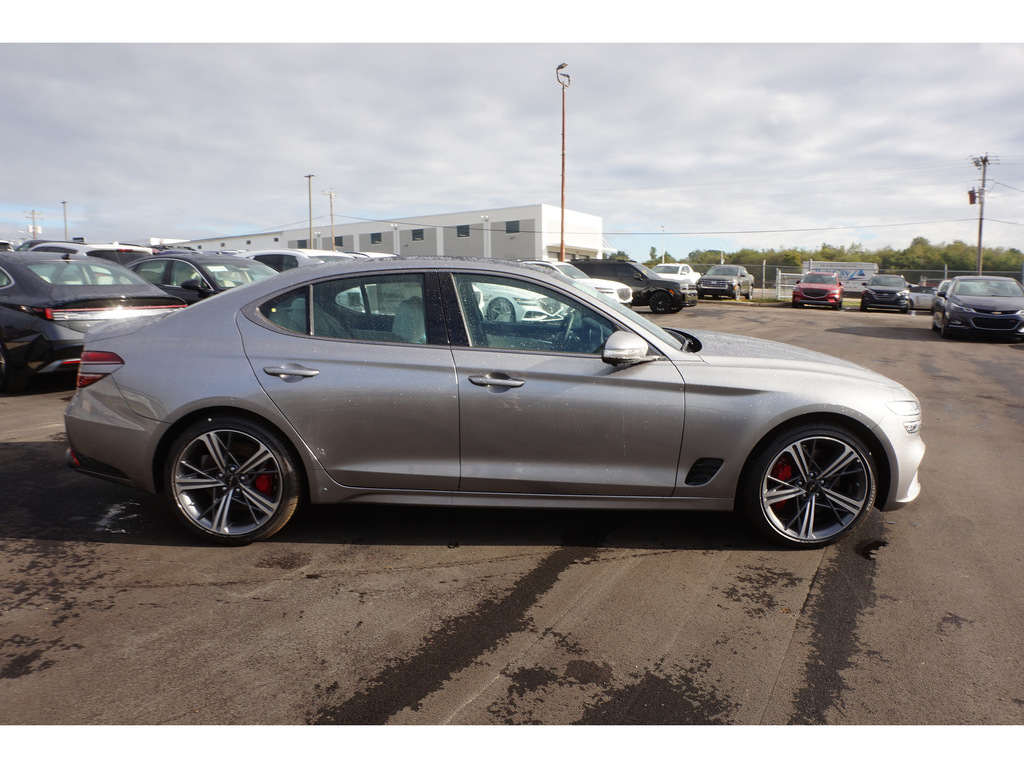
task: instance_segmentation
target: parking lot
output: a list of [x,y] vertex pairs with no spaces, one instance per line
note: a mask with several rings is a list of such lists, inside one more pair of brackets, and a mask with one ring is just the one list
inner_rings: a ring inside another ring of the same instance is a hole
[[666,326],[727,331],[792,343],[862,363],[910,387],[922,401],[926,449],[918,501],[895,513],[875,513],[849,537],[827,550],[789,551],[767,546],[732,515],[451,510],[357,506],[311,508],[270,541],[239,548],[205,545],[178,526],[146,494],[79,475],[64,467],[63,410],[72,393],[68,379],[35,382],[23,393],[0,397],[0,723],[21,724],[1021,724],[1024,720],[1024,544],[1020,523],[1024,481],[1024,402],[1020,395],[1024,344],[941,340],[925,314],[843,312],[710,300],[677,314],[651,316]]

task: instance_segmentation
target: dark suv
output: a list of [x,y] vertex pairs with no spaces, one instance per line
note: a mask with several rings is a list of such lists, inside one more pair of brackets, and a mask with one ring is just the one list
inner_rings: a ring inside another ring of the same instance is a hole
[[714,265],[698,280],[697,285],[698,298],[702,299],[706,296],[723,296],[728,298],[737,299],[741,296],[745,296],[748,300],[752,298],[754,278],[742,265]]
[[898,310],[903,313],[907,313],[911,307],[909,287],[905,279],[898,275],[873,275],[864,285],[861,295],[860,311],[866,311],[870,309],[883,309]]
[[632,290],[633,296],[632,306],[649,306],[652,312],[659,313],[678,312],[683,306],[695,306],[697,302],[696,292],[690,287],[683,285],[676,281],[664,279],[648,268],[635,262],[614,259],[598,260],[575,259],[570,262],[592,278],[606,279],[624,284]]

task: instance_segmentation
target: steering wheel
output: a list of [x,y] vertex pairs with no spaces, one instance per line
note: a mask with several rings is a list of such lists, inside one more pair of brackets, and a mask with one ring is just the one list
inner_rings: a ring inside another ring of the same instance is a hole
[[580,315],[579,311],[575,309],[570,309],[563,318],[556,333],[555,349],[564,350],[568,348],[568,344],[571,337],[573,329]]

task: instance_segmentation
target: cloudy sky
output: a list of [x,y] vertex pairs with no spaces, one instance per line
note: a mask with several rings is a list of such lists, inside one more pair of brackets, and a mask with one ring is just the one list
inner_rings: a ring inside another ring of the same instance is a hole
[[[65,200],[69,234],[98,242],[158,237],[193,239],[305,226],[308,220],[307,174],[312,174],[316,226],[330,225],[328,191],[333,190],[336,222],[399,218],[503,206],[560,203],[561,96],[554,68],[567,61],[567,207],[603,217],[607,243],[642,260],[653,246],[681,257],[695,249],[815,247],[821,244],[905,247],[917,235],[935,242],[977,242],[978,207],[968,204],[968,190],[981,186],[981,173],[971,158],[989,157],[984,244],[1024,249],[1024,44],[993,42],[814,42],[814,34],[786,36],[794,42],[760,42],[772,36],[749,35],[744,42],[642,42],[661,35],[651,26],[601,38],[631,42],[501,42],[476,43],[441,34],[436,42],[298,42],[267,44],[240,42],[162,43],[136,30],[79,45],[69,33],[35,38],[5,33],[0,48],[0,238],[24,239],[33,210],[47,237],[63,238]],[[509,6],[490,20],[497,26],[519,6]]]

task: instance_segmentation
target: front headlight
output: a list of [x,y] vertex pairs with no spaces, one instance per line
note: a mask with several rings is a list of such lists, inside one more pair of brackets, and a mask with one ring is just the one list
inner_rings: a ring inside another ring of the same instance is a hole
[[909,298],[909,290],[903,290],[898,293],[898,296],[902,298]]
[[922,424],[920,403],[916,400],[902,400],[887,403],[888,408],[895,414],[903,418],[903,425],[908,434],[914,434],[919,432]]
[[951,309],[968,313],[973,313],[976,311],[974,309],[965,305],[954,299],[951,299],[949,303]]

